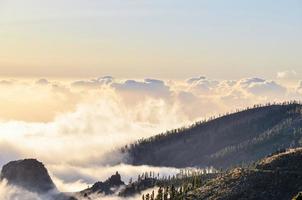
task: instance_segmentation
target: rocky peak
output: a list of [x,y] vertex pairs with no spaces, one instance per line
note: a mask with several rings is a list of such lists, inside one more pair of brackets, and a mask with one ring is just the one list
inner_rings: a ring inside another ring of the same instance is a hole
[[106,182],[110,183],[109,184],[109,185],[114,186],[119,186],[124,184],[125,183],[121,180],[121,176],[117,171],[116,174],[111,176]]
[[106,180],[107,181],[101,182],[96,182],[92,187],[82,191],[83,192],[79,192],[84,196],[87,196],[94,193],[103,193],[107,195],[108,194],[113,194],[116,190],[119,187],[126,184],[121,180],[121,176],[117,171],[116,173]]
[[57,191],[57,190],[54,184],[49,175],[47,170],[43,164],[35,159],[25,159],[23,160],[13,161],[3,166],[1,173],[1,180],[6,179],[10,185],[11,184],[16,185],[25,188],[25,189],[33,192],[42,193],[46,193],[52,191]]

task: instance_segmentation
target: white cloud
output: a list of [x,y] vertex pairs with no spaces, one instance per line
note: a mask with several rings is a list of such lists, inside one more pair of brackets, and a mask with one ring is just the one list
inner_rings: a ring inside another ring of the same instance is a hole
[[[110,89],[92,90],[83,102],[79,103],[74,111],[58,115],[54,120],[46,123],[40,122],[0,121],[0,131],[5,134],[0,135],[1,141],[7,141],[4,143],[0,143],[0,150],[2,149],[1,163],[3,164],[11,160],[26,158],[36,158],[45,163],[54,174],[58,177],[58,182],[64,190],[81,186],[87,183],[91,184],[93,180],[98,180],[102,177],[97,176],[88,178],[89,171],[93,169],[105,172],[106,167],[116,170],[116,167],[108,167],[118,163],[126,158],[114,150],[137,139],[150,136],[168,129],[180,126],[187,121],[186,116],[179,115],[180,110],[161,99],[148,98],[143,100],[139,99],[136,103],[130,106],[123,101],[123,96]],[[73,93],[70,89],[58,85],[54,86],[50,86],[52,92],[57,94],[58,96],[62,93]],[[50,167],[59,165],[69,170],[59,173],[58,168]],[[77,169],[78,173],[70,173],[68,166],[72,166]],[[133,168],[128,172],[139,170]],[[82,174],[80,169],[85,169]],[[126,167],[121,167],[126,171]]]
[[40,79],[36,81],[36,84],[41,85],[48,85],[50,82],[46,79],[42,78],[44,79]]
[[113,82],[114,78],[110,76],[103,76],[105,77],[101,77],[94,79],[88,80],[84,80],[76,81],[72,83],[72,86],[89,87],[96,87],[100,86],[107,85],[111,84]]
[[296,71],[292,70],[286,70],[288,71],[283,71],[277,72],[277,78],[282,79],[288,79],[297,78],[298,73]]
[[201,94],[208,94],[218,86],[219,82],[219,81],[207,79],[208,78],[201,76],[203,77],[194,78],[190,78],[192,79],[187,80],[187,82],[190,86],[191,90],[195,90],[195,92],[197,92]]
[[301,94],[302,94],[302,81],[300,81],[297,88],[297,92]]
[[[49,168],[57,184],[64,190],[72,190],[80,188],[97,180],[103,180],[115,170],[121,171],[125,177],[136,174],[143,169],[130,166],[114,165],[125,158],[113,150],[123,145],[143,137],[148,137],[166,130],[190,123],[202,118],[223,113],[255,104],[271,101],[292,99],[288,94],[286,85],[281,85],[271,80],[256,78],[249,78],[238,80],[222,80],[218,81],[203,77],[193,78],[187,81],[172,80],[174,81],[149,79],[141,80],[118,80],[108,76],[91,80],[82,80],[80,88],[63,82],[51,81],[46,85],[37,85],[35,80],[31,82],[18,82],[0,87],[0,107],[1,111],[0,130],[1,134],[0,139],[0,164],[13,160],[28,157],[36,158],[44,162]],[[7,111],[17,110],[14,116]],[[302,98],[301,92],[296,94],[296,98]],[[297,89],[302,90],[302,82]],[[27,120],[30,115],[32,120]]]
[[0,83],[0,85],[10,85],[12,83],[9,81],[5,80],[1,80]]
[[7,182],[6,180],[2,180],[1,182],[0,180],[0,199],[3,200],[54,200],[53,195],[54,193],[43,194],[43,195],[31,192],[19,187],[14,186],[7,184]]
[[127,92],[137,92],[143,94],[161,98],[161,97],[164,98],[169,96],[170,94],[170,90],[169,86],[167,86],[165,82],[161,80],[151,79],[145,79],[144,81],[128,80],[122,83],[113,83],[112,86],[114,88],[118,90],[118,91]]
[[53,172],[51,175],[53,178],[55,183],[61,191],[78,191],[84,189],[98,181],[105,181],[109,177],[114,174],[118,171],[121,176],[122,180],[127,184],[130,179],[136,180],[138,176],[146,172],[152,171],[156,174],[160,174],[161,177],[165,176],[174,175],[179,173],[179,169],[175,168],[165,167],[156,167],[144,165],[140,166],[135,166],[124,164],[120,164],[112,166],[101,166],[103,165],[95,166],[83,166],[65,165],[59,164],[61,165],[48,165],[47,167]]
[[268,97],[272,96],[272,97],[285,95],[286,91],[287,91],[286,88],[278,84],[274,81],[270,81],[258,78],[246,78],[248,79],[243,79],[239,81],[240,86],[247,91],[255,95]]
[[3,140],[0,140],[0,153],[1,151],[0,158],[0,166],[2,166],[8,162],[12,160],[16,160],[20,158],[21,156],[21,150],[19,150],[19,147],[14,146],[16,145],[10,144],[10,143]]

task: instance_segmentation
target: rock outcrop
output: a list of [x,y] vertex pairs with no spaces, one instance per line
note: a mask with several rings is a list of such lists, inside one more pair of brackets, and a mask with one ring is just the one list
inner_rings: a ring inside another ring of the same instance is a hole
[[25,160],[12,161],[7,164],[3,166],[1,173],[1,180],[6,179],[8,184],[20,187],[31,192],[37,193],[42,199],[46,198],[49,200],[76,200],[76,198],[64,194],[59,192],[56,187],[49,175],[47,170],[43,164],[35,159],[23,159]]
[[92,194],[102,194],[107,195],[115,193],[118,188],[125,185],[125,184],[121,179],[121,177],[119,173],[117,171],[115,175],[113,175],[104,182],[99,182],[95,183],[92,187],[82,191],[80,193],[81,196],[87,197]]
[[47,193],[51,191],[57,191],[55,184],[54,184],[49,175],[47,170],[43,164],[35,159],[25,159],[23,160],[13,161],[3,166],[1,173],[1,179],[6,179],[10,185],[11,184],[16,185],[24,188],[27,190],[38,193]]

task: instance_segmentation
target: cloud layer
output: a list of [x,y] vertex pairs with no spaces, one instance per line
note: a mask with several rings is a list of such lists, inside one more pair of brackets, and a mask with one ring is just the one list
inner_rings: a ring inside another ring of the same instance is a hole
[[[205,77],[194,77],[184,81],[177,80],[135,79],[131,80],[119,79],[108,76],[85,80],[62,81],[42,79],[32,80],[0,80],[0,108],[2,112],[0,122],[0,151],[0,165],[12,160],[28,157],[37,158],[45,163],[60,189],[64,191],[73,191],[84,187],[98,180],[103,180],[118,169],[126,179],[138,174],[145,170],[151,170],[147,167],[136,167],[119,164],[128,157],[120,156],[116,149],[135,140],[157,134],[166,130],[178,127],[209,116],[220,114],[255,104],[264,103],[269,101],[302,100],[302,84],[298,83],[293,87],[282,84],[274,80],[268,80],[261,78],[245,78],[238,80],[216,80]],[[165,172],[172,170],[151,168],[152,170]]]

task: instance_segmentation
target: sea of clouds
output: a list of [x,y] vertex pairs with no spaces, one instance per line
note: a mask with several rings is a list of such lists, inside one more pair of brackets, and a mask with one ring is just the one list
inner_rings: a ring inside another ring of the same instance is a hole
[[[133,166],[122,163],[129,158],[119,153],[119,148],[136,140],[154,135],[169,129],[176,128],[213,115],[221,114],[256,104],[276,101],[277,102],[296,99],[302,100],[302,83],[297,80],[296,84],[287,85],[281,80],[287,77],[290,72],[279,72],[277,80],[268,80],[260,78],[245,78],[237,80],[216,80],[205,77],[196,77],[186,80],[126,79],[118,79],[108,76],[84,80],[61,80],[33,79],[29,80],[11,79],[0,80],[0,153],[0,166],[12,160],[27,158],[36,158],[44,163],[60,191],[69,192],[81,190],[97,181],[103,181],[116,171],[120,172],[125,182],[130,178],[147,171],[153,171],[163,174],[177,173],[177,169],[142,166]],[[4,183],[0,183],[0,198],[6,200],[18,199],[13,196],[23,192]]]

